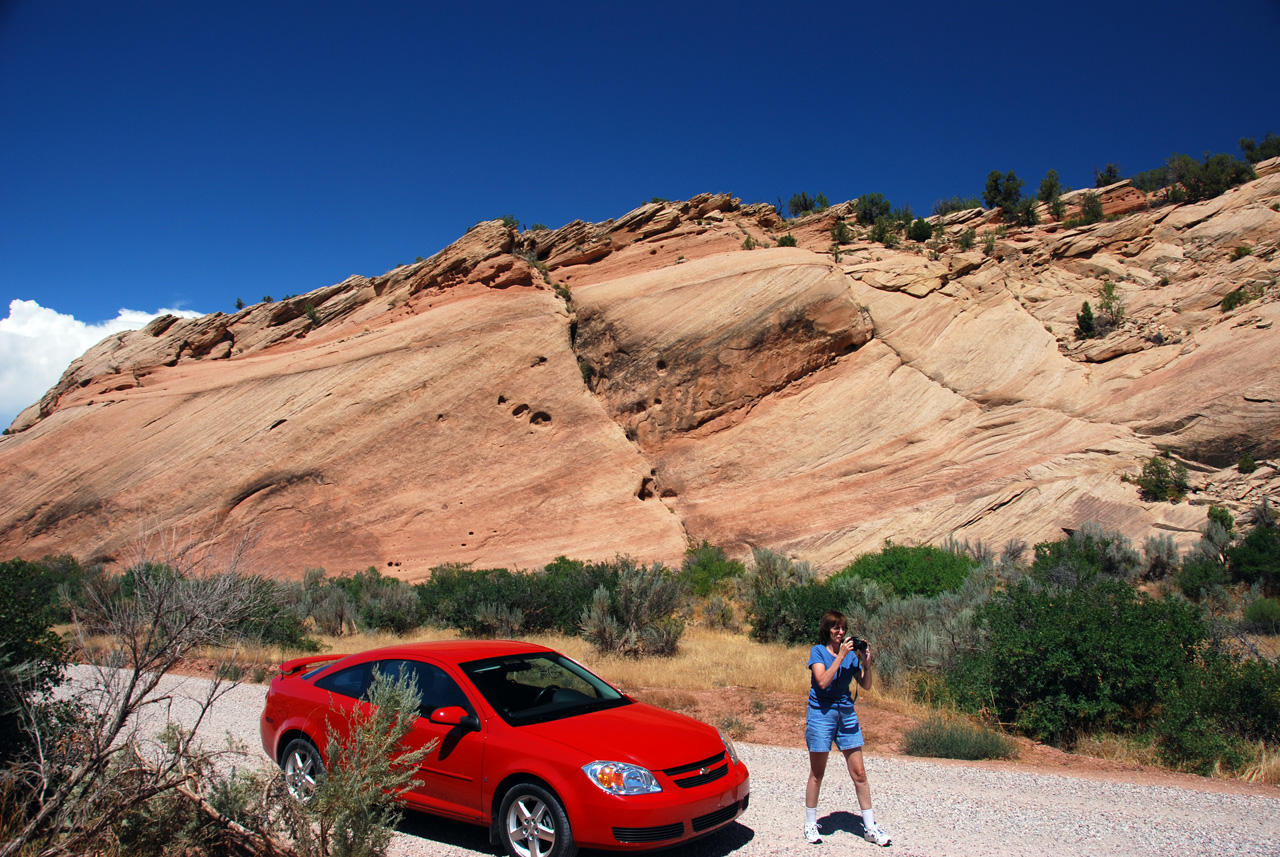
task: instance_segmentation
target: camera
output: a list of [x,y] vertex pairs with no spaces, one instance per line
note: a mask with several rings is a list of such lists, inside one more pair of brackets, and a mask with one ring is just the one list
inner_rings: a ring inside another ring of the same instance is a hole
[[868,643],[865,639],[855,636],[852,639],[852,648],[860,652],[866,652],[868,648]]

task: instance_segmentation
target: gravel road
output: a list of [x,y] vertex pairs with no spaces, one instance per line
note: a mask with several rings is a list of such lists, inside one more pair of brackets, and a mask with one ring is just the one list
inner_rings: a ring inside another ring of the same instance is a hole
[[[1140,785],[873,755],[866,760],[879,824],[894,837],[888,854],[951,857],[958,855],[1033,855],[1039,857],[1106,855],[1151,855],[1157,857],[1209,855],[1249,855],[1280,857],[1280,797],[1235,794],[1160,786]],[[707,839],[661,853],[669,857],[729,857],[733,855],[806,855],[875,853],[879,850],[853,833],[860,828],[853,788],[836,757],[828,771],[818,815],[824,841],[815,847],[801,839],[803,786],[807,771],[807,755],[801,750],[751,744],[737,745],[753,776],[751,807],[737,822]],[[409,812],[390,850],[395,857],[445,857],[496,854],[482,828]],[[222,697],[199,731],[212,744],[231,735],[265,765],[257,726],[266,687],[245,683]],[[206,682],[193,678],[170,678],[174,716],[183,717],[192,709],[181,701],[184,695],[199,696]]]

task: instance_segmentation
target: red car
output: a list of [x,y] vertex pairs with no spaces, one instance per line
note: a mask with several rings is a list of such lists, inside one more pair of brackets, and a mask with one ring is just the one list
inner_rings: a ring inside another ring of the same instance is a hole
[[749,775],[727,735],[697,720],[633,700],[573,660],[546,647],[511,641],[455,641],[394,646],[349,656],[306,657],[286,662],[270,685],[260,724],[264,750],[282,766],[293,793],[303,797],[323,774],[329,721],[339,725],[366,692],[376,672],[398,679],[407,672],[415,677],[422,710],[404,744],[410,749],[434,745],[417,772],[422,783],[404,796],[413,809],[488,826],[492,840],[501,842],[512,857],[571,857],[579,846],[616,850],[663,848],[714,832],[740,816],[749,804]]

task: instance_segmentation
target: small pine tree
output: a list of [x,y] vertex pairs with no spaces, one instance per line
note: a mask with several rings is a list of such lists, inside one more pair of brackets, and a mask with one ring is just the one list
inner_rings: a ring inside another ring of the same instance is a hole
[[1077,327],[1075,333],[1076,338],[1080,340],[1092,338],[1098,335],[1097,328],[1092,309],[1089,302],[1085,301],[1080,312],[1076,315],[1077,321]]
[[777,246],[782,247],[797,247],[797,239],[790,232],[784,235],[779,237],[777,242]]
[[1050,169],[1040,184],[1038,199],[1043,202],[1049,203],[1061,194],[1061,185],[1058,174],[1055,169]]
[[933,235],[933,226],[922,218],[918,218],[911,223],[907,235],[910,240],[922,243],[931,239]]
[[851,243],[853,239],[853,233],[843,219],[837,219],[832,226],[830,231],[834,242],[839,245]]
[[1105,280],[1100,290],[1100,302],[1099,309],[1103,322],[1108,329],[1118,328],[1123,322],[1126,311],[1116,292],[1115,284],[1109,280]]
[[1081,218],[1085,224],[1091,224],[1102,220],[1104,215],[1101,199],[1097,194],[1090,192],[1086,192],[1081,195]]

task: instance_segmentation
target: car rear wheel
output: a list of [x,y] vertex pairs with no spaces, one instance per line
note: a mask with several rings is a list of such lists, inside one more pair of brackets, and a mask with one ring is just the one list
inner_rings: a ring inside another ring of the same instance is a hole
[[500,811],[500,832],[503,844],[511,857],[573,857],[579,849],[574,841],[567,816],[557,797],[549,791],[532,783],[519,783],[506,793]]
[[282,758],[281,765],[289,792],[297,800],[305,802],[311,798],[318,783],[324,777],[324,766],[318,749],[307,738],[296,738],[287,745]]

